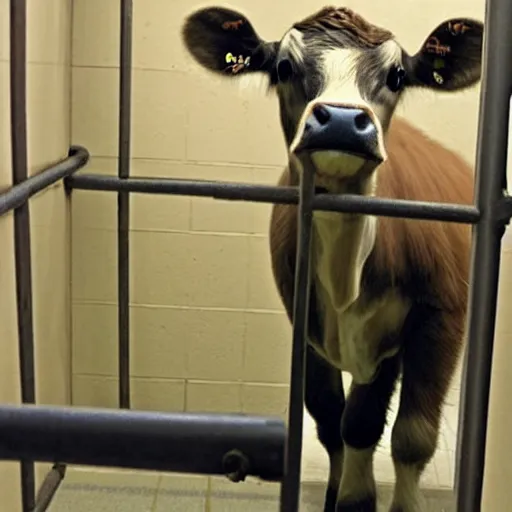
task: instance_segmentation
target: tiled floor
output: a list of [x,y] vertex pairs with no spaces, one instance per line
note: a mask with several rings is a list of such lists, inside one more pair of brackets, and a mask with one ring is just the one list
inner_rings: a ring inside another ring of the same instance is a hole
[[[279,510],[279,485],[259,482],[254,480],[238,484],[232,483],[222,478],[162,474],[147,472],[118,471],[74,467],[70,469],[49,510],[51,512],[214,512],[270,512]],[[450,512],[455,510],[451,491],[454,477],[454,459],[457,427],[460,375],[458,371],[445,407],[439,447],[434,459],[425,471],[422,482],[428,506],[427,512]],[[305,414],[301,498],[300,512],[317,512],[322,509],[324,490],[328,470],[325,452],[316,439],[315,427],[311,418]],[[392,401],[388,426],[376,454],[374,467],[379,487],[379,512],[384,512],[391,497],[391,485],[394,481],[394,471],[390,454],[390,437],[398,402],[399,387]]]
[[[48,511],[51,512],[219,512],[279,512],[279,485],[253,481],[235,484],[220,478],[197,477],[170,475],[160,475],[149,473],[130,473],[124,472],[112,473],[98,472],[94,475],[90,472],[71,469]],[[307,483],[302,486],[300,512],[317,512],[322,509],[324,489],[324,485]],[[426,512],[451,512],[455,510],[449,491],[428,490],[425,495],[428,507]],[[382,486],[379,490],[379,512],[384,512],[391,498],[390,486]],[[91,483],[91,478],[95,478],[97,483]]]

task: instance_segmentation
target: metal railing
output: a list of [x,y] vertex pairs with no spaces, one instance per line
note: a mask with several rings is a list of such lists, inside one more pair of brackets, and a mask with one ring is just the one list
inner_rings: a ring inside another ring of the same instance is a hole
[[[304,395],[305,345],[312,210],[368,213],[376,215],[474,224],[473,234],[468,326],[468,344],[465,357],[460,436],[464,462],[456,477],[457,512],[479,512],[481,504],[489,395],[500,259],[501,238],[512,214],[512,201],[505,195],[509,108],[512,89],[512,39],[507,35],[512,22],[512,2],[508,0],[487,0],[476,170],[475,205],[467,206],[342,195],[338,196],[315,194],[312,175],[306,174],[298,187],[278,187],[208,181],[130,177],[131,71],[132,37],[132,0],[121,0],[121,25],[118,177],[74,173],[88,163],[88,151],[81,147],[71,147],[69,158],[27,179],[26,94],[26,0],[10,0],[12,165],[14,187],[0,194],[0,215],[14,209],[16,282],[22,406],[0,406],[0,459],[21,461],[23,512],[46,510],[70,463],[210,474],[223,474],[236,481],[250,475],[281,482],[281,512],[298,511]],[[30,252],[30,222],[28,201],[32,195],[64,177],[68,192],[76,189],[118,192],[118,314],[119,336],[119,407],[130,408],[129,265],[129,198],[131,193],[207,196],[226,200],[299,204],[299,221],[288,429],[279,420],[254,416],[179,414],[40,406],[35,406],[34,346]],[[54,462],[36,497],[33,461]]]

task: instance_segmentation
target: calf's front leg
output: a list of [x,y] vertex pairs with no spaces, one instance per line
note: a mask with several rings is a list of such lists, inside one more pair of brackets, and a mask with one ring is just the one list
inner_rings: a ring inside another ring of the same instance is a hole
[[421,475],[436,451],[442,415],[443,403],[462,348],[462,337],[464,322],[464,311],[457,315],[452,312],[446,313],[431,310],[426,307],[420,312],[421,323],[406,344],[403,357],[403,372],[400,405],[392,434],[392,454],[396,476],[395,489],[390,512],[423,512],[425,505],[419,485]]
[[376,378],[372,383],[364,385],[353,384],[348,397],[342,419],[341,432],[344,445],[342,478],[338,491],[335,512],[376,512],[377,496],[373,468],[373,454],[384,430],[389,403],[394,390],[399,371],[399,356],[394,357],[384,361]]

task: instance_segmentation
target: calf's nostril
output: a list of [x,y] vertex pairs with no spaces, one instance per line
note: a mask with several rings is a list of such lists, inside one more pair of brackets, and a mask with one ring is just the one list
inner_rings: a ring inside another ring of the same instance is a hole
[[331,116],[329,112],[324,106],[320,105],[316,105],[313,109],[313,113],[317,121],[322,125],[324,125],[330,120]]
[[355,116],[354,120],[356,129],[359,131],[363,131],[371,124],[371,120],[369,115],[363,112]]

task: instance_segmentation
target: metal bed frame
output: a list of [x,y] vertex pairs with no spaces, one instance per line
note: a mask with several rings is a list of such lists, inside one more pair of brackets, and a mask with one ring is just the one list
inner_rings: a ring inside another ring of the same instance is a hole
[[[486,0],[485,32],[476,164],[476,193],[473,207],[344,195],[315,195],[312,175],[305,176],[299,187],[282,188],[235,183],[130,177],[131,75],[132,45],[132,0],[121,0],[119,139],[118,178],[92,174],[73,175],[89,161],[87,149],[73,145],[67,158],[34,176],[27,176],[26,62],[26,0],[10,0],[10,65],[13,187],[0,194],[0,215],[14,211],[15,260],[20,372],[23,406],[0,406],[0,459],[20,461],[23,512],[41,512],[47,509],[65,474],[67,463],[219,475],[238,481],[250,476],[281,482],[281,512],[297,512],[299,501],[304,392],[305,340],[312,210],[371,213],[377,215],[473,224],[471,286],[468,310],[468,345],[465,353],[459,429],[458,466],[456,477],[457,512],[479,512],[481,505],[489,397],[500,260],[501,239],[512,215],[512,200],[506,195],[506,176],[509,106],[512,89],[512,38],[507,34],[512,23],[512,1],[508,0]],[[118,193],[118,312],[119,334],[119,407],[130,409],[129,254],[129,223],[130,193],[206,196],[222,199],[299,205],[299,225],[294,313],[291,374],[288,424],[273,418],[238,415],[181,414],[39,406],[35,405],[35,391],[29,198],[62,178],[69,194],[73,189],[110,191]],[[54,463],[36,494],[33,461]]]

